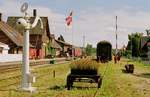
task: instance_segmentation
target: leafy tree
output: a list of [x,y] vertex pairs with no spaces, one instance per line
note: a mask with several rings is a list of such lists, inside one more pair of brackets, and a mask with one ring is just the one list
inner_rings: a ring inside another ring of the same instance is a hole
[[87,56],[91,56],[92,54],[92,45],[91,44],[87,44],[86,49],[86,54]]
[[150,34],[150,29],[146,29],[145,31],[146,31],[148,37]]
[[128,43],[127,50],[131,50],[132,52],[132,56],[136,57],[140,56],[140,40],[143,35],[143,33],[139,33],[137,32],[135,33],[130,34],[132,35],[128,35],[128,39],[129,39]]
[[96,56],[96,48],[93,47],[92,50],[92,55],[95,56]]

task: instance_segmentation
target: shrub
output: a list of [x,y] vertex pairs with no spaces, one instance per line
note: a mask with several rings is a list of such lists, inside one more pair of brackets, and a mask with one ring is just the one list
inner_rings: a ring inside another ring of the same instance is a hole
[[99,65],[97,62],[91,59],[87,58],[83,59],[82,59],[74,61],[70,64],[71,69],[75,69],[84,70],[94,70],[98,71]]

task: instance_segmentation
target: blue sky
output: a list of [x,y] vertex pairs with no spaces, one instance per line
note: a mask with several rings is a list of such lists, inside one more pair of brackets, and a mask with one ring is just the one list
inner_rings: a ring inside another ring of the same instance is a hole
[[32,14],[32,9],[36,8],[39,16],[46,16],[49,18],[50,30],[51,28],[51,33],[55,34],[56,38],[61,34],[64,36],[65,40],[71,43],[72,43],[72,35],[71,31],[66,29],[65,23],[65,19],[67,15],[68,15],[70,10],[74,10],[73,19],[73,36],[74,34],[73,44],[77,45],[78,46],[82,46],[82,38],[84,34],[86,37],[86,43],[91,43],[95,47],[97,42],[103,40],[107,40],[111,42],[114,48],[115,46],[115,17],[117,14],[118,18],[118,44],[120,49],[123,45],[127,45],[128,39],[128,34],[136,32],[143,32],[145,35],[145,29],[150,28],[150,0],[0,0],[0,11],[1,13],[2,11],[4,20],[6,20],[8,15],[9,16],[15,16],[22,15],[20,11],[20,7],[23,2],[28,2],[29,4],[29,9],[28,11],[31,16]]
[[38,5],[45,6],[58,11],[62,11],[64,12],[64,11],[71,8],[78,11],[83,9],[92,8],[104,8],[106,10],[114,10],[122,8],[131,7],[137,10],[142,10],[146,11],[150,10],[149,3],[150,5],[150,1],[148,0],[25,0],[28,1],[33,5]]

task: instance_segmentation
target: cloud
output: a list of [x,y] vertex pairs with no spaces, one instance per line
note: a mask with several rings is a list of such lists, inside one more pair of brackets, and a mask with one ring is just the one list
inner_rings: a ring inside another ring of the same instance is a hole
[[[124,44],[127,45],[128,39],[128,34],[136,32],[144,32],[146,28],[149,28],[150,26],[150,18],[149,20],[150,15],[148,12],[140,11],[141,10],[134,12],[127,10],[123,9],[121,10],[117,10],[110,12],[104,11],[106,10],[95,11],[89,12],[91,11],[84,12],[84,14],[81,13],[79,17],[80,17],[78,21],[77,19],[74,25],[79,25],[81,26],[77,26],[76,29],[75,33],[77,33],[76,36],[79,35],[80,32],[82,32],[86,33],[87,42],[94,44],[95,47],[97,45],[95,44],[99,41],[103,40],[107,40],[111,42],[114,48],[115,46],[115,17],[117,14],[118,18],[118,45],[120,49]],[[81,46],[81,42],[77,42],[80,43]],[[80,38],[79,40],[81,40]]]
[[[35,5],[33,3],[32,7],[29,7],[29,14],[32,15],[32,9],[36,8],[39,16],[48,16],[51,33],[54,33],[57,37],[61,34],[63,35],[66,41],[72,43],[72,31],[73,33],[73,43],[78,46],[82,46],[83,44],[82,39],[83,41],[83,35],[85,35],[86,39],[86,43],[90,43],[94,46],[96,46],[97,42],[101,41],[102,40],[107,40],[111,42],[114,48],[115,46],[115,17],[117,14],[118,18],[118,44],[119,48],[123,46],[124,44],[127,45],[128,39],[128,34],[135,32],[144,32],[146,28],[150,28],[150,21],[149,16],[150,18],[150,13],[145,11],[140,10],[136,10],[136,12],[133,7],[128,7],[120,9],[111,10],[111,11],[106,10],[103,8],[97,8],[99,7],[93,8],[89,8],[75,12],[74,11],[73,18],[73,28],[72,30],[68,30],[65,25],[65,19],[67,15],[63,13],[57,12],[56,11],[45,6]],[[0,12],[2,12],[5,19],[6,21],[7,16],[18,15],[22,15],[22,14],[19,9],[20,9],[20,5],[22,4],[21,0],[20,2],[9,0],[4,2],[3,2],[0,7]]]
[[3,15],[3,19],[6,20],[7,18],[7,16],[12,15],[21,15],[20,10],[20,6],[17,6],[20,4],[14,0],[5,0],[0,2],[1,3],[0,6],[0,11]]

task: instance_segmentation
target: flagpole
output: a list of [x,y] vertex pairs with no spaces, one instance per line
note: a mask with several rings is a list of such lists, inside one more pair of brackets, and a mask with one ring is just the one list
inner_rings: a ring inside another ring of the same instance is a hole
[[[73,33],[74,32],[74,29],[73,29],[73,22],[72,22],[72,28],[71,28],[71,31],[72,31],[72,60],[74,60],[74,46],[73,45],[74,44],[74,37],[73,37],[74,36],[74,33]],[[73,19],[73,17],[72,18]],[[73,20],[72,21],[73,21]]]
[[74,30],[73,19],[73,11],[71,11],[70,16],[72,17],[71,20],[72,18],[71,22],[71,26],[70,24],[71,28],[71,30],[70,28],[72,35],[72,60],[74,60],[74,44],[73,46],[74,42],[74,36],[73,38],[74,34]]
[[72,44],[71,48],[72,56],[72,61],[74,57],[74,49],[73,44],[74,40],[73,42],[74,39],[73,38],[74,34],[73,36],[73,29],[74,31],[73,27],[72,16],[73,12],[71,10],[71,12],[67,18],[66,17],[67,27],[71,27],[69,28],[68,29],[71,34],[72,41],[71,45]]

